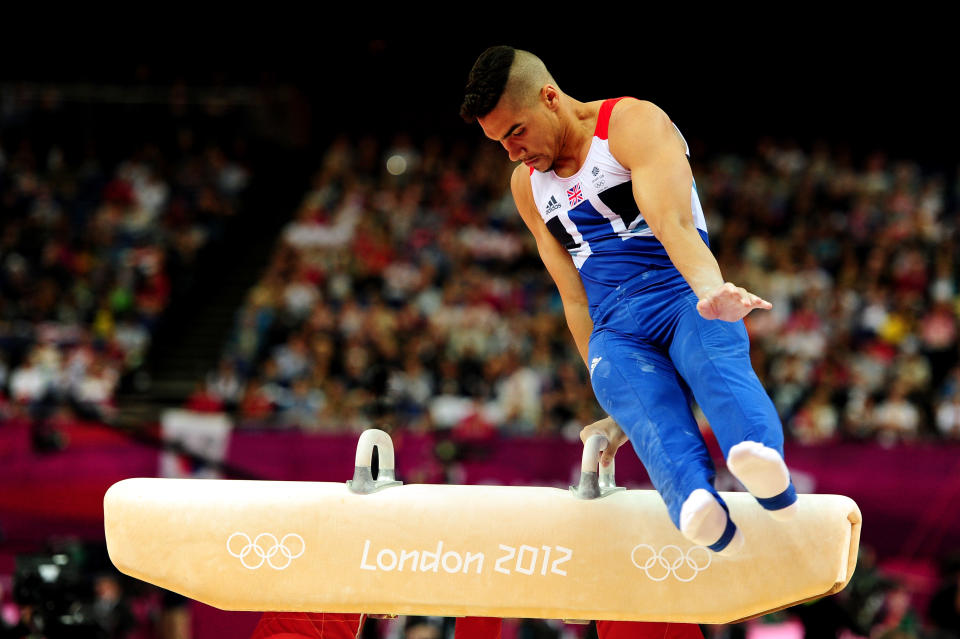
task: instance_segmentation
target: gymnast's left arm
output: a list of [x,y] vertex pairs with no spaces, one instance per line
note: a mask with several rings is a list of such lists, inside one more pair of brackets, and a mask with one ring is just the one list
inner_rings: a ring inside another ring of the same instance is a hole
[[691,201],[693,176],[685,154],[685,144],[667,115],[653,103],[627,98],[617,103],[612,112],[609,127],[609,142],[611,154],[631,173],[634,197],[644,220],[664,247],[672,262],[698,297],[697,309],[705,319],[739,320],[755,308],[770,309],[771,304],[746,290],[723,280],[718,263],[694,225]]

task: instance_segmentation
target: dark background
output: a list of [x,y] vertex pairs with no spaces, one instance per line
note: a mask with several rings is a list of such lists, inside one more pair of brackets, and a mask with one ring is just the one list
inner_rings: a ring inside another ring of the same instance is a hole
[[[463,35],[462,30],[485,31],[486,24],[506,25],[511,14],[464,7],[470,19],[443,21],[444,34],[429,30],[397,37],[351,34],[338,21],[303,22],[303,32],[265,28],[246,37],[224,27],[202,33],[172,33],[154,45],[122,31],[105,51],[86,43],[61,43],[62,50],[46,47],[14,48],[0,64],[0,81],[15,81],[163,86],[179,80],[190,86],[248,86],[292,88],[309,104],[310,134],[305,144],[318,148],[339,132],[391,135],[399,131],[479,138],[479,127],[466,127],[457,114],[467,74],[477,55],[489,44],[508,44],[530,50],[542,57],[564,91],[582,101],[627,95],[654,101],[670,115],[686,136],[715,150],[749,151],[763,135],[808,144],[819,139],[849,147],[856,158],[880,148],[894,157],[909,157],[927,165],[954,166],[958,129],[955,122],[958,55],[946,30],[951,22],[943,15],[914,13],[884,15],[874,7],[861,17],[841,19],[826,12],[705,16],[696,11],[670,19],[624,18],[638,26],[618,34],[599,32],[591,14],[579,12],[566,24],[528,26],[490,35]],[[607,12],[602,21],[617,24],[617,15]]]

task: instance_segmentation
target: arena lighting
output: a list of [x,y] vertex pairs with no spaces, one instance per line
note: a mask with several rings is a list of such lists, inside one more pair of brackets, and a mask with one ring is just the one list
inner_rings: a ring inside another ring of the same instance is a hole
[[84,575],[84,567],[67,553],[57,552],[53,554],[22,555],[17,557],[13,583],[13,598],[18,605],[32,607],[35,613],[30,620],[31,630],[38,635],[50,637],[62,637],[81,638],[102,636],[95,616],[93,596],[89,581]]
[[407,166],[407,159],[402,155],[396,154],[388,158],[386,164],[387,171],[392,175],[397,176],[401,175],[406,172]]
[[60,573],[60,568],[54,564],[41,564],[37,566],[37,572],[45,583],[54,583],[57,579]]

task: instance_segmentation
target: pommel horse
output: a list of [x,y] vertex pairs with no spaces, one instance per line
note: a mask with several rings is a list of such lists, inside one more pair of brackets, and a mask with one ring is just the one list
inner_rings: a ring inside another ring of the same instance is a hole
[[[627,490],[616,486],[613,465],[601,469],[597,460],[607,441],[597,434],[585,443],[579,485],[567,491],[544,487],[457,485],[404,485],[396,479],[393,443],[385,431],[371,429],[360,435],[353,480],[339,483],[136,478],[117,482],[104,497],[105,534],[110,558],[121,572],[224,610],[281,611],[635,621],[720,624],[741,621],[840,591],[849,581],[855,568],[861,525],[860,510],[851,498],[834,495],[801,495],[797,517],[786,523],[770,518],[748,492],[722,494],[745,537],[745,548],[735,557],[724,557],[686,540],[672,524],[662,499],[654,490]],[[379,474],[373,479],[372,448],[379,452]]]

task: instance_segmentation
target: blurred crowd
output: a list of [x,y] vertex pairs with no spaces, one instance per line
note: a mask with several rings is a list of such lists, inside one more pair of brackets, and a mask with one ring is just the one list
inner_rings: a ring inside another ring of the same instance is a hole
[[726,277],[762,294],[775,305],[769,313],[754,313],[747,319],[753,342],[754,363],[791,435],[799,441],[812,443],[840,438],[875,439],[883,443],[934,438],[960,438],[960,371],[957,367],[957,214],[960,209],[960,181],[935,173],[927,173],[915,162],[890,160],[878,152],[857,163],[846,151],[820,144],[809,150],[765,141],[751,161],[728,157],[713,161],[701,171],[719,257]]
[[[389,143],[342,137],[329,147],[294,219],[284,231],[272,261],[240,310],[230,348],[190,401],[196,408],[233,411],[243,422],[295,425],[312,430],[362,429],[385,418],[395,427],[464,429],[475,433],[540,434],[571,432],[598,415],[586,373],[565,326],[559,297],[514,207],[507,187],[511,168],[499,147],[428,139],[418,144],[401,135]],[[793,439],[811,443],[842,439],[870,439],[885,443],[936,438],[960,438],[960,374],[957,337],[956,230],[960,182],[911,162],[891,160],[878,153],[856,160],[849,151],[821,143],[809,148],[763,140],[752,155],[694,155],[693,168],[712,241],[725,277],[774,302],[774,310],[748,316],[755,366]]]
[[[241,308],[222,358],[186,403],[197,411],[227,411],[246,427],[295,427],[310,431],[359,431],[372,426],[418,430],[449,429],[470,437],[533,435],[576,437],[580,427],[601,415],[564,320],[559,297],[515,208],[507,186],[512,167],[499,145],[399,135],[386,143],[373,137],[341,137],[327,147],[296,213],[279,238],[272,259]],[[960,439],[960,370],[957,215],[960,210],[960,177],[877,153],[860,157],[841,147],[818,142],[810,147],[764,140],[750,153],[696,153],[691,160],[715,253],[726,278],[773,302],[773,310],[748,316],[754,366],[783,419],[788,438],[810,444],[840,440],[900,442]],[[190,279],[199,252],[222,234],[252,176],[241,147],[200,134],[188,117],[153,141],[136,142],[112,157],[77,141],[61,142],[0,94],[0,417],[112,419],[118,386],[143,366],[154,333],[176,289]],[[808,636],[861,636],[873,639],[960,638],[960,564],[948,561],[934,590],[882,574],[867,554],[842,594],[786,612],[803,622]],[[132,613],[141,627],[165,605],[151,592],[141,610],[120,579],[105,577],[88,585],[110,636],[126,636]],[[31,614],[8,590],[0,599],[0,637],[28,625]],[[441,636],[430,620],[419,620],[391,636]],[[558,636],[559,628],[531,622],[530,636]],[[707,629],[716,639],[745,633],[742,627]],[[180,108],[173,90],[169,110]]]
[[0,409],[0,418],[21,415],[46,419],[111,419],[116,410],[116,392],[121,381],[142,368],[158,322],[171,301],[171,291],[189,281],[198,252],[221,233],[250,177],[244,165],[218,144],[199,144],[188,127],[179,131],[174,144],[167,148],[146,141],[115,161],[104,161],[93,146],[58,143],[55,139],[39,144],[17,120],[23,115],[14,109],[2,111],[5,137],[0,137]]
[[422,429],[453,426],[478,434],[499,430],[515,434],[553,433],[598,415],[581,361],[571,348],[557,297],[504,187],[512,169],[495,146],[448,145],[435,138],[417,146],[401,135],[384,148],[371,139],[339,139],[329,148],[293,221],[285,228],[271,263],[237,315],[237,327],[222,363],[190,401],[190,406],[234,410],[244,422],[297,425],[310,430],[360,430],[385,417],[396,426]]

